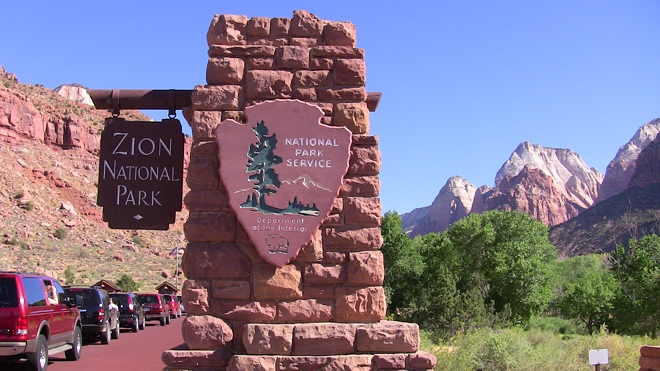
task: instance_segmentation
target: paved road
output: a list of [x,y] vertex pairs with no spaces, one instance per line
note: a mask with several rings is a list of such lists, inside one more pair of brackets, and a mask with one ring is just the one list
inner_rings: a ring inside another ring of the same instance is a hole
[[[164,350],[173,348],[183,343],[181,331],[181,325],[185,316],[177,319],[172,318],[170,325],[162,326],[156,321],[147,322],[146,329],[133,333],[128,329],[122,329],[118,340],[110,340],[109,345],[103,345],[99,342],[85,342],[83,346],[80,360],[74,362],[66,361],[63,353],[52,356],[47,371],[105,371],[112,370],[131,371],[135,370],[144,371],[161,371],[165,366],[161,360],[161,355]],[[15,370],[21,370],[24,368],[19,366]]]

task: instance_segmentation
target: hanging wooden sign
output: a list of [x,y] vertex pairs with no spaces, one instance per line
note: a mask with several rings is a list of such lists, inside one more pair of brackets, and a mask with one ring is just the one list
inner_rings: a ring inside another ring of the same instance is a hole
[[221,178],[227,190],[230,204],[261,257],[272,265],[281,267],[297,256],[302,246],[309,242],[323,220],[328,216],[348,168],[352,135],[346,127],[332,127],[319,123],[324,114],[318,106],[295,100],[275,100],[256,104],[245,109],[247,124],[241,124],[233,120],[222,121],[216,130]]
[[167,119],[160,122],[135,122],[113,117],[106,119],[105,127],[101,136],[97,204],[103,207],[103,217],[110,229],[168,230],[170,224],[174,223],[176,212],[182,209],[184,138],[179,120]]

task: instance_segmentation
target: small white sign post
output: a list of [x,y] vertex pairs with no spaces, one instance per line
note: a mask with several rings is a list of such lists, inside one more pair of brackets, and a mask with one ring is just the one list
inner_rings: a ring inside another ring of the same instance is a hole
[[596,349],[594,350],[589,350],[589,361],[590,365],[595,365],[595,370],[598,371],[600,370],[600,364],[608,364],[609,362],[608,349]]

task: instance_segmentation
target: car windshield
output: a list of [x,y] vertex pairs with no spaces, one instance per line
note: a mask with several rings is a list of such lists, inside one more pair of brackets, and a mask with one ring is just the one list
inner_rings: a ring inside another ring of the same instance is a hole
[[139,298],[140,303],[159,304],[158,296],[156,295],[140,295]]
[[0,278],[0,308],[11,308],[18,307],[18,299],[15,280],[14,278]]
[[128,299],[127,295],[119,295],[111,294],[109,295],[113,302],[119,306],[124,306],[128,305]]
[[90,290],[86,290],[73,288],[64,291],[67,291],[68,296],[74,298],[77,305],[81,307],[88,307],[98,305],[98,297]]

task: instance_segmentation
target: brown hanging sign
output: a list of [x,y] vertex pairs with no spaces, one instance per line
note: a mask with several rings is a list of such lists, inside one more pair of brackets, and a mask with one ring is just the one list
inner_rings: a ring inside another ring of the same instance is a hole
[[302,246],[309,242],[324,218],[328,216],[348,168],[351,140],[351,133],[346,127],[332,127],[319,123],[323,113],[319,107],[297,100],[273,100],[245,108],[247,123],[241,124],[233,120],[223,121],[216,129],[216,136],[219,148],[220,175],[228,194],[230,204],[261,257],[271,264],[280,267],[296,257]]
[[113,229],[166,230],[175,222],[176,212],[181,210],[182,204],[184,138],[179,120],[169,119],[159,122],[135,122],[113,117],[106,119],[105,127],[101,136],[97,204],[103,207],[103,219]]

